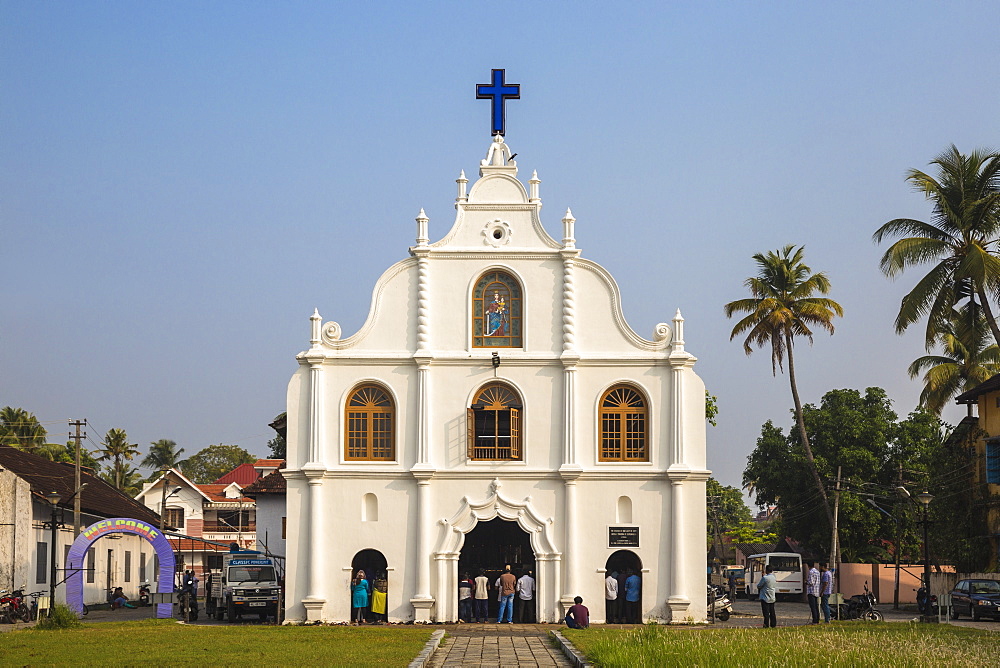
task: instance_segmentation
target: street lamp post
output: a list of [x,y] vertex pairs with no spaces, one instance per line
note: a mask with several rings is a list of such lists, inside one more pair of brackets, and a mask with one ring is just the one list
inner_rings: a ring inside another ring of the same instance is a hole
[[57,543],[58,536],[57,532],[60,524],[57,517],[58,507],[61,497],[58,492],[52,491],[45,496],[51,506],[50,527],[51,527],[50,548],[49,597],[49,607],[50,615],[55,603]]
[[929,613],[931,596],[931,589],[929,559],[928,544],[928,507],[933,497],[927,490],[915,497],[923,506],[923,581],[925,589],[925,597],[924,610],[921,611],[921,620],[925,622],[932,621]]

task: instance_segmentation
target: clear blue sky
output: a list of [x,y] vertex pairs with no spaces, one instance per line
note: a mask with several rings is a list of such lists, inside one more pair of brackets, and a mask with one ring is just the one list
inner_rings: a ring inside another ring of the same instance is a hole
[[522,87],[522,99],[508,104],[507,135],[525,179],[539,171],[546,228],[558,238],[562,213],[572,206],[584,255],[608,267],[621,285],[626,317],[642,336],[681,307],[696,368],[720,402],[719,427],[709,429],[709,464],[723,484],[736,484],[765,419],[789,427],[791,402],[786,377],[772,378],[768,352],[744,356],[722,304],[743,296],[753,253],[803,243],[810,266],[828,273],[845,314],[834,334],[796,348],[802,395],[810,403],[832,388],[885,386],[901,415],[913,409],[921,386],[906,376],[906,365],[923,352],[920,331],[899,338],[891,327],[901,297],[918,278],[911,273],[892,283],[880,274],[871,233],[891,217],[928,217],[930,208],[903,180],[905,169],[923,166],[954,142],[963,152],[1000,144],[998,2],[707,3],[613,3],[1,2],[0,15],[0,271],[6,299],[0,315],[0,403],[29,409],[63,442],[68,418],[89,418],[92,448],[108,428],[121,427],[144,448],[154,439],[173,438],[190,454],[211,443],[236,443],[262,455],[299,351],[308,346],[308,318],[315,306],[350,334],[363,323],[375,280],[413,244],[415,214],[424,207],[436,240],[453,220],[454,180],[462,168],[471,178],[489,143],[488,103],[475,99],[474,88],[500,66]]

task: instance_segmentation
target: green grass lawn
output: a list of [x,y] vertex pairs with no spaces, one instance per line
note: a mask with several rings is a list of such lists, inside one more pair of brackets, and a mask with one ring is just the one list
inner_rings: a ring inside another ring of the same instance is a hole
[[1000,633],[936,624],[880,623],[847,622],[828,626],[769,629],[703,629],[649,626],[631,631],[611,629],[561,630],[595,665],[604,667],[719,666],[755,667],[760,666],[844,666],[912,667],[941,666],[996,666],[1000,661]]
[[253,666],[406,666],[422,649],[432,632],[432,628],[409,626],[376,627],[226,626],[181,625],[171,620],[147,620],[132,622],[86,624],[78,629],[43,631],[27,629],[0,634],[0,665],[36,665]]

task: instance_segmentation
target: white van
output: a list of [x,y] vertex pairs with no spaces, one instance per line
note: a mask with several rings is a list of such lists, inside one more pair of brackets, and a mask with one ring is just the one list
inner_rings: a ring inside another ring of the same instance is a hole
[[745,590],[748,598],[757,598],[757,583],[764,574],[765,566],[770,565],[777,582],[777,594],[782,595],[794,596],[803,594],[804,580],[801,555],[794,553],[773,552],[753,555],[748,558],[745,574]]

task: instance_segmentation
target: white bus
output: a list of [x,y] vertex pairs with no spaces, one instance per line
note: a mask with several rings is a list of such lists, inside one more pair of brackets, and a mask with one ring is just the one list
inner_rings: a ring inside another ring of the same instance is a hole
[[789,553],[773,552],[753,555],[748,558],[745,574],[745,589],[748,599],[756,598],[758,594],[757,584],[764,573],[765,566],[770,565],[777,582],[777,591],[778,595],[794,596],[803,594],[804,581],[801,556],[795,553]]

